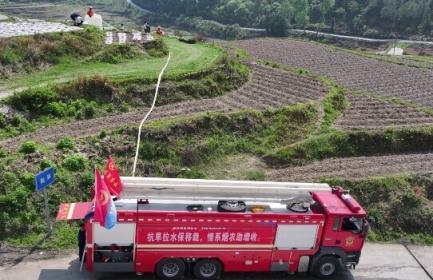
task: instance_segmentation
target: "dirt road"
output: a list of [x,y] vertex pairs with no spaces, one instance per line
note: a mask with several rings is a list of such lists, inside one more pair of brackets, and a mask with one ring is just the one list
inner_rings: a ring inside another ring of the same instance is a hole
[[[360,265],[353,272],[344,272],[335,280],[431,280],[427,273],[433,273],[433,264],[430,257],[433,253],[433,247],[411,247],[411,250],[418,259],[418,261],[426,268],[427,274],[422,268],[415,258],[401,245],[384,244],[367,244],[363,252]],[[96,273],[79,272],[79,264],[75,255],[68,255],[54,259],[38,261],[24,261],[13,266],[4,267],[0,267],[0,280],[55,280],[102,279],[106,280],[111,279],[140,279],[144,280],[149,279],[156,279],[151,275],[137,276],[131,273],[128,274]],[[238,274],[229,273],[224,275],[223,280],[281,280],[285,279],[302,280],[313,280],[313,278],[303,275],[288,277],[287,274],[270,274],[264,273],[244,274]]]

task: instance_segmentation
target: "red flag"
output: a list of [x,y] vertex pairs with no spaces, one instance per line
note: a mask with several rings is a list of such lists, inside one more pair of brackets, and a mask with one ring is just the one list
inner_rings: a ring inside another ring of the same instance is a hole
[[95,207],[94,218],[93,218],[95,222],[99,222],[102,226],[105,226],[106,218],[111,206],[111,196],[109,191],[99,171],[96,168],[95,173]]
[[117,197],[120,197],[121,193],[122,193],[123,189],[122,183],[120,178],[118,169],[114,162],[114,160],[110,156],[107,161],[106,170],[105,168],[104,176],[104,180],[111,194]]

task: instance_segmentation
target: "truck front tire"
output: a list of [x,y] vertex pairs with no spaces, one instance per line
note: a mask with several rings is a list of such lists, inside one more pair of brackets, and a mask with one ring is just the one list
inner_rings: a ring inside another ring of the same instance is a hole
[[314,276],[324,279],[329,279],[333,278],[339,273],[340,269],[340,264],[337,258],[332,256],[324,256],[317,262],[313,268],[312,272]]
[[185,263],[180,259],[171,258],[169,259],[164,259],[159,262],[156,267],[156,273],[159,279],[164,280],[176,280],[183,279],[185,272]]
[[203,259],[196,263],[193,270],[194,275],[197,279],[202,280],[215,280],[220,278],[222,271],[222,267],[221,263],[217,260],[213,259]]

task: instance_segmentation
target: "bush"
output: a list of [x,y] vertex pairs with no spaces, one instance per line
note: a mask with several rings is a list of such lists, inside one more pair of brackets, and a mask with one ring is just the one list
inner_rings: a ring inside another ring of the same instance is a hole
[[61,93],[60,99],[65,102],[73,100],[82,99],[106,103],[111,102],[117,97],[118,90],[114,83],[108,79],[102,76],[97,75],[89,78],[82,77],[74,81],[64,85],[60,85],[55,88],[57,92]]
[[40,164],[40,169],[43,170],[44,170],[50,167],[54,167],[54,163],[51,161],[47,159],[43,159]]
[[185,43],[190,44],[196,44],[197,42],[196,38],[191,36],[187,36],[189,37],[180,37],[178,40]]
[[261,170],[257,170],[255,171],[251,171],[247,172],[246,176],[245,177],[246,180],[257,181],[264,181],[266,180],[266,176],[264,172]]
[[84,117],[87,119],[90,119],[94,117],[96,113],[96,103],[92,102],[86,104],[83,110]]
[[46,108],[46,112],[54,116],[61,117],[66,115],[67,113],[67,104],[66,104],[62,102],[50,102],[47,106]]
[[0,129],[3,129],[7,127],[8,123],[6,118],[1,112],[0,115]]
[[85,169],[85,160],[82,156],[78,155],[73,155],[68,157],[64,160],[62,165],[68,170],[73,172],[82,171]]
[[73,139],[72,139],[68,137],[62,137],[57,144],[57,149],[64,150],[72,150],[74,147],[74,143]]
[[123,61],[139,57],[145,53],[139,46],[132,44],[113,44],[115,45],[106,46],[103,51],[98,54],[94,57],[94,60],[114,64],[120,63]]
[[168,47],[165,43],[161,38],[156,39],[156,40],[143,43],[143,46],[146,51],[150,56],[155,57],[163,57],[167,55],[168,55],[169,51]]
[[37,146],[35,142],[31,141],[25,141],[21,146],[20,151],[25,154],[30,154],[36,152],[37,148]]
[[48,104],[55,101],[57,98],[57,94],[52,90],[48,88],[38,88],[34,89],[28,89],[18,93],[16,93],[7,100],[7,103],[16,109],[23,111],[28,112],[35,115],[47,113],[48,109]]

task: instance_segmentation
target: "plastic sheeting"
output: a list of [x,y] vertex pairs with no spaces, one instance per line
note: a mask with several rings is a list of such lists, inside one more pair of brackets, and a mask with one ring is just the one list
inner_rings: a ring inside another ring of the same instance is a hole
[[101,15],[95,13],[92,17],[86,14],[84,20],[84,24],[92,25],[97,27],[101,29],[102,31],[103,27],[103,19]]

